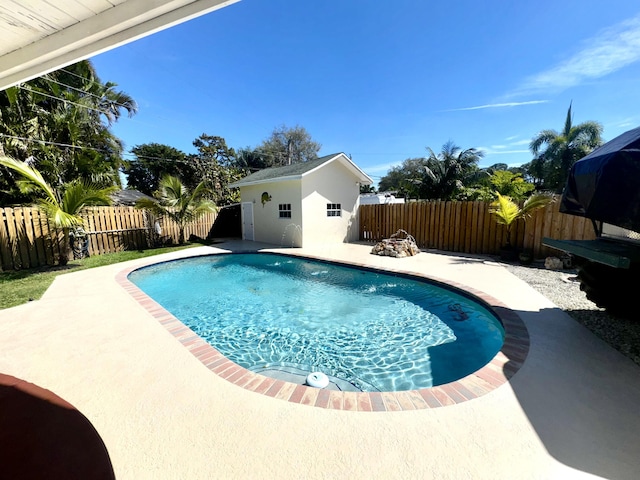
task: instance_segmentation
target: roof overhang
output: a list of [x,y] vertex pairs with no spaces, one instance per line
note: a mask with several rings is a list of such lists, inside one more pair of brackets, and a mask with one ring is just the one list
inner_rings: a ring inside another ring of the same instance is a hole
[[235,0],[85,0],[81,3],[76,0],[32,0],[28,2],[0,2],[0,63],[0,90],[4,89],[151,34],[240,1]]

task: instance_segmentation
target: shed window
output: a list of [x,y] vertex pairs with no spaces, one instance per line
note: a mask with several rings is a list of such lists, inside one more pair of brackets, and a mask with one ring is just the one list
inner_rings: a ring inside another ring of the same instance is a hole
[[279,204],[279,218],[291,218],[291,204]]
[[341,217],[341,204],[329,203],[327,205],[327,217]]

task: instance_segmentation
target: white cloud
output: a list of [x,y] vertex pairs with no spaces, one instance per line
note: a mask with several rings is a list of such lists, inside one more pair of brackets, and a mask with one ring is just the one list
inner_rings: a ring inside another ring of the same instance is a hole
[[637,122],[634,117],[629,117],[627,118],[621,119],[615,126],[618,128],[624,128],[633,127],[637,126]]
[[551,91],[560,91],[580,84],[586,81],[602,77],[640,60],[640,15],[604,30],[586,42],[584,48],[563,62],[547,70],[530,77],[514,92],[509,96],[529,94]]
[[400,166],[403,162],[394,162],[392,163],[382,164],[371,166],[366,167],[365,170],[368,172],[384,172],[385,174],[392,168],[396,166]]
[[533,101],[515,102],[511,102],[490,104],[468,107],[454,109],[444,110],[445,112],[462,111],[480,110],[481,109],[498,108],[513,107],[527,105],[539,104],[548,102],[548,100],[531,100]]
[[477,149],[482,151],[487,155],[495,155],[510,154],[514,154],[529,153],[529,150],[509,150],[495,149],[495,145],[491,147],[477,147]]
[[514,142],[512,142],[508,145],[514,146],[525,145],[529,145],[531,141],[532,140],[528,140],[524,139],[526,140],[521,140]]

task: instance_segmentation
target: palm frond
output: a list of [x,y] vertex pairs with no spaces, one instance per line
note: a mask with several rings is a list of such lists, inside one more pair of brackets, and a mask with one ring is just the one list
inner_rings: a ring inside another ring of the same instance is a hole
[[68,185],[64,192],[60,206],[63,211],[76,216],[85,206],[98,205],[109,205],[111,202],[109,195],[113,190],[113,188],[101,189],[93,184],[80,181],[76,181]]
[[50,221],[58,228],[70,228],[82,224],[82,218],[76,215],[66,212],[60,208],[59,202],[54,202],[49,199],[45,198],[37,201],[38,206],[45,214]]
[[556,200],[552,195],[544,194],[534,194],[527,199],[524,203],[520,211],[519,217],[525,219],[530,218],[533,211],[537,210],[537,209],[545,207]]
[[567,137],[569,136],[572,128],[572,123],[573,119],[572,114],[572,102],[570,102],[570,105],[568,110],[564,128],[563,133],[564,136]]
[[556,138],[560,136],[555,130],[548,129],[540,132],[533,138],[529,145],[529,148],[534,155],[538,157],[540,150],[543,145],[552,143]]
[[[22,188],[27,188],[31,190],[36,189],[44,193],[45,196],[51,200],[57,202],[58,200],[53,190],[50,186],[44,179],[39,171],[31,167],[25,163],[8,157],[0,157],[0,165],[4,166],[14,171],[23,177]],[[29,183],[29,187],[25,186]]]
[[497,198],[490,206],[489,212],[494,215],[497,223],[503,225],[510,226],[518,218],[520,210],[519,206],[508,196],[496,192]]

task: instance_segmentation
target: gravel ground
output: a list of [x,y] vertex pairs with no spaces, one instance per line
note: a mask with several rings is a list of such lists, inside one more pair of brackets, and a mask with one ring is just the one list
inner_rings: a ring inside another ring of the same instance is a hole
[[572,317],[614,348],[622,353],[640,366],[640,319],[623,319],[612,316],[586,298],[585,294],[580,289],[575,270],[554,271],[545,269],[543,263],[536,262],[530,266],[503,264],[507,269],[516,276],[528,283]]

